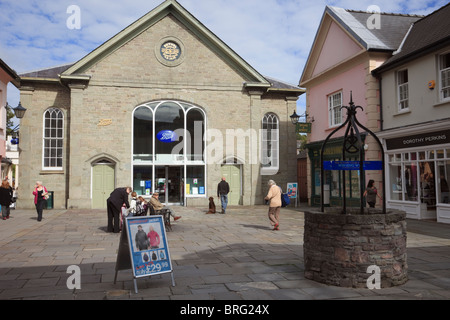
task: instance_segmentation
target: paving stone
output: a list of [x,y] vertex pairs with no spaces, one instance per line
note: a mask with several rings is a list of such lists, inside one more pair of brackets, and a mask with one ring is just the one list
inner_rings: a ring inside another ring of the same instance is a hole
[[[447,225],[426,222],[426,234],[420,234],[422,221],[413,221],[413,231],[408,232],[408,251],[409,281],[401,286],[378,290],[343,288],[324,285],[304,278],[303,251],[303,213],[298,209],[282,209],[283,228],[276,234],[267,226],[267,206],[231,207],[225,215],[205,215],[202,208],[176,207],[183,219],[173,225],[173,231],[167,233],[176,286],[172,287],[170,274],[165,274],[137,280],[139,293],[134,293],[133,276],[131,270],[121,270],[117,275],[117,281],[114,285],[116,261],[120,235],[105,233],[106,215],[103,210],[48,210],[42,223],[37,223],[34,210],[16,210],[15,217],[0,225],[0,299],[99,300],[104,299],[127,300],[274,300],[335,299],[361,300],[430,299],[450,300],[450,243]],[[81,290],[69,290],[65,284],[68,278],[67,267],[75,264],[81,268]]]

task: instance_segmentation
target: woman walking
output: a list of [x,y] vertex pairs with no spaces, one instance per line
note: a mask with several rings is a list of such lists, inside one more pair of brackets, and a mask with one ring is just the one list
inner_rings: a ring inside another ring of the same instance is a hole
[[363,195],[363,197],[366,197],[366,200],[370,207],[373,208],[375,207],[376,201],[376,196],[377,196],[382,200],[381,196],[379,195],[375,186],[374,185],[374,180],[369,180],[368,184],[365,191]]
[[275,182],[273,180],[269,180],[268,182],[269,188],[268,194],[264,199],[269,201],[269,207],[268,216],[272,226],[274,227],[273,230],[279,230],[279,221],[280,209],[282,204],[281,197],[281,188],[277,186]]
[[43,186],[41,181],[37,181],[35,186],[34,188],[33,195],[35,196],[34,201],[38,217],[37,216],[37,221],[41,221],[42,220],[42,216],[43,210],[46,204],[47,203],[46,198],[48,195],[47,189]]
[[0,202],[2,214],[2,219],[4,220],[9,219],[10,211],[10,206],[12,202],[13,195],[13,191],[8,182],[9,181],[5,179],[4,181],[3,179],[0,189]]

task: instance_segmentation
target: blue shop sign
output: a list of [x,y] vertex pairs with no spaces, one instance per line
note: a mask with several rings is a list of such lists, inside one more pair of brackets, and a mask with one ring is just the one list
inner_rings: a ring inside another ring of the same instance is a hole
[[162,142],[165,143],[171,143],[177,141],[178,141],[178,136],[174,131],[168,130],[162,130],[164,131],[160,131],[157,135],[157,139]]
[[[324,170],[359,170],[360,168],[360,162],[358,161],[324,161]],[[363,170],[382,170],[382,161],[364,161],[363,164]]]

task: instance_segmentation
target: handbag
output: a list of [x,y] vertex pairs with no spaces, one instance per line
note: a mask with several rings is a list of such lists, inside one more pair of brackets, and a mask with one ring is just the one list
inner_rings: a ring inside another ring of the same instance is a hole
[[290,199],[288,194],[287,193],[283,193],[281,188],[280,186],[281,195],[282,207],[285,207],[290,204]]
[[44,186],[43,188],[43,198],[46,200],[50,199],[49,198],[49,194],[46,188]]

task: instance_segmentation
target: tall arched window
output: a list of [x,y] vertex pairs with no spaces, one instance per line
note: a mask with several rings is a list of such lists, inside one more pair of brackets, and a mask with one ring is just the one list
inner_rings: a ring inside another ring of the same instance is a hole
[[154,192],[158,192],[160,201],[164,203],[184,203],[186,197],[206,197],[206,161],[205,157],[206,143],[204,136],[206,129],[206,114],[201,108],[185,102],[177,101],[156,101],[138,106],[133,113],[133,189],[140,195],[149,196]]
[[261,173],[263,175],[272,175],[277,173],[279,168],[279,121],[277,116],[272,113],[268,113],[263,117],[262,122],[262,130],[261,153],[261,162],[262,166]]
[[62,170],[63,166],[63,153],[64,117],[63,113],[60,109],[54,108],[49,108],[44,114],[44,123],[43,146],[43,170]]

